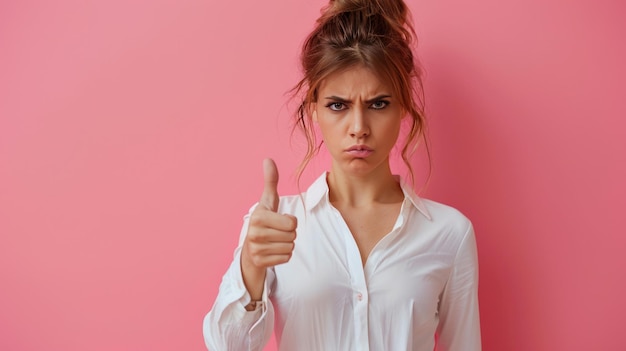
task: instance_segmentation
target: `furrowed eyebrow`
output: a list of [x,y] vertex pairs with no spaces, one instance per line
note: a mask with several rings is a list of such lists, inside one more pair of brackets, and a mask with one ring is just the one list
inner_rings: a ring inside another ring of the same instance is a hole
[[[391,98],[391,95],[383,94],[381,94],[371,99],[364,101],[368,104],[378,101],[385,98]],[[329,97],[325,97],[325,99],[339,102],[344,103],[351,103],[351,101],[337,96],[327,96]]]
[[350,101],[337,96],[329,96],[324,99],[340,102],[343,103],[350,103]]
[[375,97],[371,99],[366,101],[366,103],[370,104],[379,100],[387,98],[391,98],[391,95],[382,94],[380,95]]

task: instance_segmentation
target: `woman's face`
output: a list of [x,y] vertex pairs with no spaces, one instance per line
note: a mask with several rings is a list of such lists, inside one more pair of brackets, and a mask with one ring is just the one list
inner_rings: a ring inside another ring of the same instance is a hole
[[389,154],[396,142],[400,129],[403,110],[399,103],[398,97],[393,96],[391,87],[366,67],[361,65],[333,74],[323,81],[318,90],[318,101],[312,105],[313,110],[312,115],[313,121],[318,124],[325,144],[333,159],[333,168],[339,167],[343,172],[356,175],[365,175],[388,169],[389,161]]

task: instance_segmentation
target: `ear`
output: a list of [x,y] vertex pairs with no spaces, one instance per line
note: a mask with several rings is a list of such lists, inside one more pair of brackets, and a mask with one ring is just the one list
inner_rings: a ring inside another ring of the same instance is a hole
[[315,103],[311,103],[310,108],[310,112],[312,119],[312,120],[314,123],[318,123],[317,112],[317,104]]

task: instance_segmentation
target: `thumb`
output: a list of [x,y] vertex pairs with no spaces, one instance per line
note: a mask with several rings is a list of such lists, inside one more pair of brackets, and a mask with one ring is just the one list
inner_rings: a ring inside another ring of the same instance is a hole
[[271,158],[268,158],[263,161],[264,182],[264,186],[262,195],[260,200],[260,204],[269,210],[276,212],[278,208],[279,197],[277,189],[277,186],[279,178],[277,167],[275,163]]

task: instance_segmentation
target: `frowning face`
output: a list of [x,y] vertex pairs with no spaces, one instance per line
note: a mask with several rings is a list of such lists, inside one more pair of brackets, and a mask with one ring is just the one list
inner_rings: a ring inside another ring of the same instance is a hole
[[391,87],[369,69],[363,66],[357,66],[352,68],[332,74],[321,83],[318,92],[318,100],[313,106],[312,118],[319,126],[325,144],[333,159],[333,170],[363,176],[375,173],[389,167],[389,154],[396,142],[399,134],[403,112],[397,98],[393,96]]

